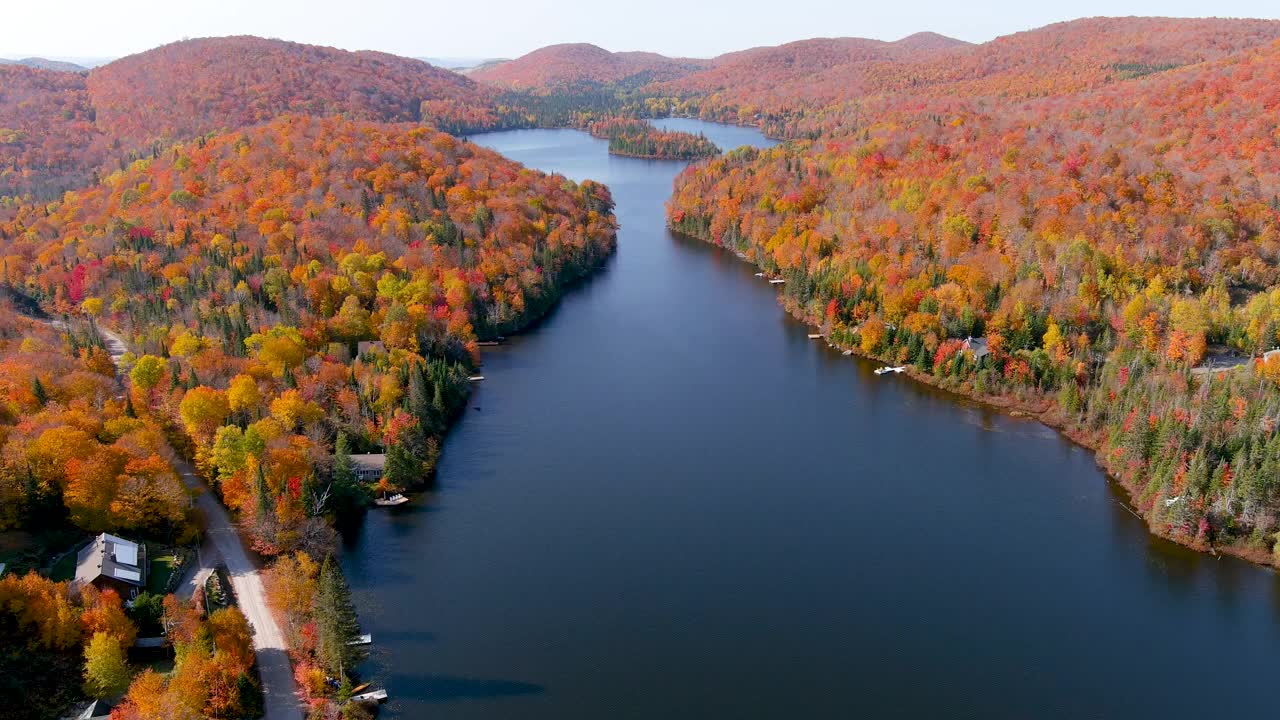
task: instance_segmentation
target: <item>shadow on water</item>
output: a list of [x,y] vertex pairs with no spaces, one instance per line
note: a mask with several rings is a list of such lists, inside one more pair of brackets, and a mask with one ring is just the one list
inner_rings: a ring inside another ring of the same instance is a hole
[[[533,167],[609,183],[623,224],[618,253],[605,273],[577,286],[531,333],[485,352],[486,376],[469,411],[448,436],[435,491],[394,512],[372,511],[343,557],[364,632],[374,634],[374,655],[361,671],[388,682],[387,716],[399,718],[757,717],[1060,718],[1269,716],[1275,707],[1271,676],[1279,640],[1280,579],[1237,560],[1201,555],[1150,535],[1087,452],[1032,419],[1019,419],[907,378],[873,376],[876,363],[832,350],[777,304],[777,292],[732,252],[667,231],[662,212],[677,164],[609,158],[601,141],[570,131],[518,131],[484,141]],[[1186,662],[1187,654],[1230,661]]]
[[537,684],[519,681],[500,679],[467,677],[435,674],[421,675],[406,675],[392,674],[388,679],[388,684],[399,687],[410,688],[419,693],[423,701],[429,703],[446,703],[474,699],[493,699],[541,694],[546,692],[546,687]]

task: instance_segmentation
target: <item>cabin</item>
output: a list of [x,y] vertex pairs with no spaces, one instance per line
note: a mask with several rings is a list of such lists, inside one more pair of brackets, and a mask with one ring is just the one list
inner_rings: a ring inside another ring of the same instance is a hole
[[360,481],[368,483],[376,482],[382,478],[385,467],[386,455],[381,453],[371,454],[354,454],[350,456],[355,474]]
[[988,340],[984,337],[977,338],[967,337],[963,342],[963,349],[972,352],[976,361],[980,361],[990,353],[988,346]]
[[99,699],[92,702],[80,715],[76,716],[76,720],[105,720],[109,718],[114,708],[111,704],[104,700]]
[[331,342],[327,344],[326,355],[334,359],[334,361],[344,363],[350,362],[351,358],[348,344],[341,342]]
[[374,351],[385,353],[386,349],[384,343],[380,341],[360,341],[357,345],[357,356],[363,356],[367,353]]
[[91,584],[101,589],[113,589],[124,599],[134,598],[146,586],[147,574],[146,546],[104,532],[78,553],[75,580],[75,584]]

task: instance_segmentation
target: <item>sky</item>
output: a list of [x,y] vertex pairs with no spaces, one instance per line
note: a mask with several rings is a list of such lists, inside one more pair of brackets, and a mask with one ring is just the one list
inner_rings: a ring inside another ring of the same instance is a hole
[[544,45],[567,42],[590,42],[612,50],[648,50],[674,56],[709,57],[732,50],[815,37],[850,36],[891,40],[926,30],[974,42],[1077,17],[1131,15],[1250,17],[1280,18],[1278,0],[1077,0],[1067,3],[1044,3],[1033,0],[910,0],[902,3],[877,0],[651,0],[640,2],[604,0],[224,0],[185,2],[145,0],[43,0],[8,3],[0,27],[0,57],[100,58],[119,57],[190,37],[248,34],[356,50],[373,49],[409,56],[477,58],[515,57]]

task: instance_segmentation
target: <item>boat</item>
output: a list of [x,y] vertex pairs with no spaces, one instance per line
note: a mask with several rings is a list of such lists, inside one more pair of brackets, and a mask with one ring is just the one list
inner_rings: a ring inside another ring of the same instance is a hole
[[376,703],[386,701],[389,695],[385,689],[381,689],[351,696],[350,700],[354,702],[371,702]]
[[843,357],[844,356],[848,356],[852,355],[853,351],[851,349],[847,349],[842,352]]
[[486,378],[482,375],[474,375],[468,377],[468,380],[472,382],[482,381]]
[[880,375],[888,373],[901,373],[907,368],[904,366],[884,366],[874,371],[875,375]]
[[390,496],[385,496],[374,500],[375,504],[379,506],[397,506],[409,502],[409,499],[402,494],[397,493]]
[[769,280],[770,284],[781,284],[785,282],[785,280],[780,278],[774,278]]
[[812,333],[808,334],[808,339],[818,339],[822,337],[823,336],[819,333]]
[[764,273],[762,272],[758,272],[754,274],[755,277],[759,277],[763,278],[764,277]]
[[354,695],[361,693],[370,687],[371,683],[367,682],[359,685],[352,689],[351,694]]
[[347,645],[353,646],[368,645],[372,644],[372,638],[371,634],[362,634],[355,639],[348,641]]

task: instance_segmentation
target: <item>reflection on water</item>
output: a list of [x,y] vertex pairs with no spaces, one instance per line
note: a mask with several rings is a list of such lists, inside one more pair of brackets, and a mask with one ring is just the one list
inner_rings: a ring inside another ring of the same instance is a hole
[[[1271,716],[1278,640],[1276,576],[1241,562],[1200,555],[1151,536],[1084,450],[1031,420],[1013,418],[902,377],[877,378],[872,364],[828,349],[782,311],[773,289],[728,252],[665,231],[662,206],[681,163],[608,157],[604,142],[572,130],[495,133],[472,138],[533,167],[610,184],[621,225],[618,253],[604,272],[570,293],[540,325],[483,355],[486,379],[445,444],[437,490],[401,509],[373,512],[350,540],[344,562],[376,654],[361,671],[387,686],[392,698],[383,715],[396,718],[802,717],[1091,718]],[[754,131],[682,121],[664,122],[705,132],[723,148],[760,138]]]

